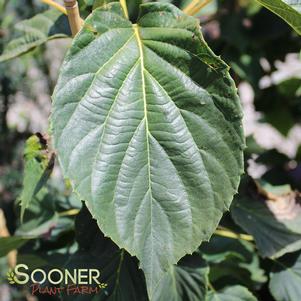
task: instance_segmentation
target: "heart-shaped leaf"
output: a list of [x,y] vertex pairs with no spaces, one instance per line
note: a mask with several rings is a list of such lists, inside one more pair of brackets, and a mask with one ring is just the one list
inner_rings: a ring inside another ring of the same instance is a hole
[[234,84],[228,73],[228,66],[209,49],[202,37],[197,19],[187,16],[173,5],[160,3],[148,3],[140,6],[140,16],[136,25],[125,18],[118,3],[112,3],[103,8],[96,9],[86,20],[82,30],[76,37],[70,50],[65,59],[53,98],[52,127],[55,145],[64,174],[71,180],[73,187],[86,202],[101,230],[122,248],[138,258],[146,277],[150,298],[164,273],[183,256],[196,250],[203,240],[208,240],[215,229],[224,211],[228,209],[237,188],[243,168],[242,151],[244,144],[241,122],[241,108]]

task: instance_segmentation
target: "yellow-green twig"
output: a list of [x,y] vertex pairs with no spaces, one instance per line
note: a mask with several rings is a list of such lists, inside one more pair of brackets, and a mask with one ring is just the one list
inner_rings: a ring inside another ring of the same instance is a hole
[[59,213],[58,215],[62,217],[63,216],[71,216],[76,215],[78,214],[80,210],[78,209],[69,209],[71,210],[64,211]]
[[192,0],[192,2],[186,7],[182,10],[187,14],[190,15],[194,15],[199,12],[202,8],[209,4],[212,0],[206,0],[202,1],[198,0]]
[[126,0],[120,0],[120,4],[127,19],[129,18],[128,11],[127,7]]
[[52,0],[40,0],[44,3],[58,10],[64,14],[67,15],[67,10],[64,8],[66,7],[64,7],[58,3]]
[[254,240],[253,236],[246,234],[237,233],[230,231],[232,230],[224,229],[217,229],[214,233],[214,234],[225,237],[236,239],[240,239],[248,241],[254,241]]

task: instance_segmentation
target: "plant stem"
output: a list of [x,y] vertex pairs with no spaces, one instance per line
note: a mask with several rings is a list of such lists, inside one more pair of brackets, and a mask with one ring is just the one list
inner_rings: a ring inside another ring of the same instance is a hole
[[67,11],[66,8],[52,0],[40,0],[44,3],[49,5],[58,10],[64,14],[67,15]]
[[78,214],[80,210],[78,209],[72,209],[65,211],[58,213],[58,215],[62,217],[63,216],[71,216],[76,215]]
[[82,26],[83,22],[83,21],[80,17],[78,5],[78,2],[75,0],[64,0],[65,6],[67,13],[68,19],[72,34],[73,37],[78,33]]
[[214,292],[216,292],[216,289],[215,289],[210,281],[208,281],[208,287]]
[[184,8],[183,12],[189,15],[194,15],[199,12],[202,8],[209,4],[212,0],[205,0],[202,2],[199,1],[201,0],[192,0],[192,1],[188,6]]
[[254,241],[254,240],[253,236],[245,234],[237,233],[234,232],[228,229],[224,228],[220,228],[215,231],[214,234],[225,237],[236,239],[240,239],[248,241]]
[[129,18],[128,11],[127,7],[126,0],[120,0],[120,4],[123,10],[124,14],[125,15],[128,20]]

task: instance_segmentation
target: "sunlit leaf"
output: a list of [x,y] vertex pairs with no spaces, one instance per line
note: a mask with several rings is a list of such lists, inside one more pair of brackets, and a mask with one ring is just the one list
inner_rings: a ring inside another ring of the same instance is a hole
[[21,213],[21,221],[23,218],[25,210],[29,205],[30,203],[47,181],[51,173],[53,167],[54,159],[54,155],[48,152],[47,147],[47,143],[45,139],[40,135],[32,135],[26,142],[24,154],[25,164],[24,170],[23,187],[20,197]]
[[299,0],[283,0],[284,2],[292,7],[297,11],[300,13],[301,13],[301,1]]
[[22,21],[16,24],[15,29],[20,32],[19,36],[8,43],[3,52],[0,56],[0,62],[2,62],[14,58],[23,54],[43,44],[49,40],[57,38],[62,38],[70,36],[70,31],[67,18],[66,16],[54,9],[51,9],[36,15],[30,19]]
[[63,171],[87,205],[102,231],[121,247],[137,257],[145,274],[150,298],[164,273],[183,256],[196,250],[202,241],[209,239],[224,211],[228,209],[237,188],[243,168],[242,151],[244,144],[241,123],[241,109],[234,84],[228,73],[228,66],[210,50],[201,35],[197,20],[184,14],[174,6],[160,3],[144,4],[140,7],[140,17],[136,25],[124,18],[119,4],[114,3],[95,10],[85,23],[82,30],[76,37],[63,65],[53,98],[52,127],[55,145]]

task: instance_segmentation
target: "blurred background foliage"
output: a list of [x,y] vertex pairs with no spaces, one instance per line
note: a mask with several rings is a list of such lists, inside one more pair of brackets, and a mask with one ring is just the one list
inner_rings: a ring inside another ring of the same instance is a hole
[[[197,14],[205,39],[211,48],[229,64],[240,95],[244,112],[244,125],[247,142],[245,153],[246,175],[234,200],[231,212],[225,215],[218,230],[209,243],[204,243],[196,254],[183,260],[174,273],[191,276],[190,263],[198,260],[198,278],[194,278],[199,287],[209,291],[208,300],[224,299],[229,293],[225,287],[230,287],[241,296],[249,297],[247,289],[260,301],[299,301],[301,297],[300,267],[301,231],[301,206],[300,202],[301,180],[301,70],[300,52],[301,39],[288,24],[253,0],[214,0]],[[27,41],[34,43],[32,47],[20,50],[23,55],[10,60],[0,60],[0,203],[9,233],[16,240],[0,239],[0,244],[7,247],[6,252],[0,252],[0,300],[35,300],[25,288],[10,286],[5,282],[6,272],[12,264],[5,256],[14,246],[19,248],[17,261],[33,266],[61,266],[87,258],[94,258],[95,251],[86,247],[93,241],[108,246],[99,251],[104,257],[113,252],[112,262],[121,255],[112,242],[102,237],[96,238],[75,236],[74,218],[82,206],[80,200],[72,193],[69,183],[64,181],[56,162],[51,168],[43,187],[31,194],[31,206],[26,210],[22,225],[19,218],[20,214],[19,198],[22,193],[23,176],[26,165],[23,155],[26,140],[34,134],[50,146],[47,135],[52,93],[64,55],[71,42],[69,28],[57,28],[51,34],[48,28],[40,28],[40,32],[25,31]],[[37,0],[0,0],[0,53],[11,55],[25,43],[22,39],[8,50],[4,50],[14,38],[24,39],[24,24],[18,27],[17,23],[44,12],[50,8]],[[136,295],[127,294],[121,300],[145,300],[145,289],[142,276],[137,274],[131,281],[136,285]],[[86,16],[93,8],[104,3],[97,0],[80,0],[81,17]],[[137,6],[140,0],[127,0],[132,21],[137,17]],[[113,286],[117,283],[125,289],[130,285],[125,271],[121,282],[113,277],[111,281]],[[137,269],[137,262],[127,255],[124,268]],[[188,4],[188,0],[166,1],[183,8]],[[193,296],[186,292],[188,300],[202,300],[193,298],[204,294],[201,289]],[[285,285],[289,287],[291,283],[296,284],[291,293],[283,292]],[[90,216],[86,225],[77,225],[76,227],[95,227]],[[43,295],[40,299],[44,301],[57,299]],[[297,278],[288,273],[288,269],[296,271]],[[169,279],[167,274],[164,284],[168,287]],[[89,215],[84,207],[80,214]],[[98,266],[102,267],[108,263],[99,262]],[[177,293],[170,288],[170,296]],[[246,238],[234,233],[245,233]],[[110,286],[106,294],[111,297]],[[276,199],[271,204],[271,195]]]

